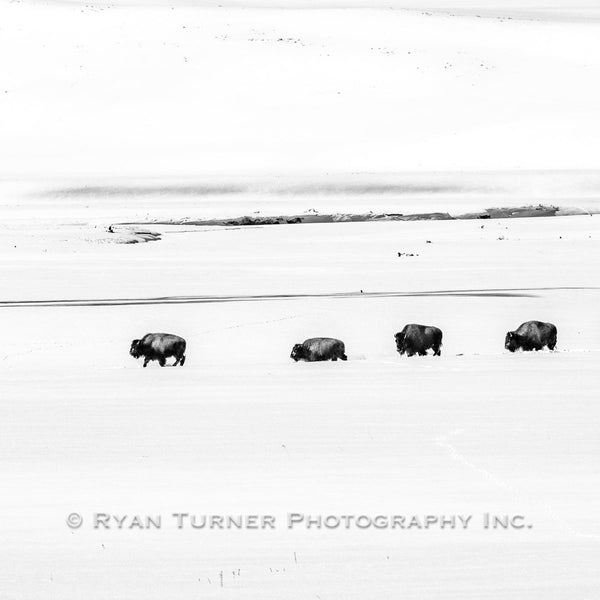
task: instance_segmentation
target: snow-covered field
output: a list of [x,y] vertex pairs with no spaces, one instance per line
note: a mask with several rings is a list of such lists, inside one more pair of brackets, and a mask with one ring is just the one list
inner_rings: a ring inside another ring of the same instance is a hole
[[[73,236],[68,228],[31,237],[23,226],[2,237],[3,300],[113,299],[111,305],[0,307],[4,333],[0,419],[2,499],[1,591],[5,598],[278,598],[462,597],[594,598],[598,590],[599,501],[598,470],[600,296],[598,216],[511,220],[307,225],[187,230],[163,228],[161,241],[131,245],[100,243]],[[323,530],[285,529],[286,514],[474,515],[468,530]],[[188,339],[188,361],[183,368],[142,367],[127,354],[130,340],[154,329],[178,333]],[[177,530],[170,515],[176,512],[195,514],[264,514],[277,516],[276,531]],[[503,351],[504,332],[531,318],[552,320],[559,328],[558,352],[511,355]],[[445,335],[442,358],[399,358],[392,335],[408,321],[440,325]],[[288,358],[292,344],[314,335],[338,336],[347,343],[348,363],[295,364]],[[95,530],[90,521],[97,511],[118,515],[163,515],[161,530]],[[532,530],[482,530],[482,513],[524,515]],[[71,531],[64,521],[73,510],[84,516],[83,527]],[[297,297],[293,296],[346,293],[343,297]],[[139,305],[120,302],[164,298]]]
[[[600,406],[600,215],[487,220],[340,223],[238,227],[192,226],[189,219],[328,212],[463,213],[493,207],[543,204],[599,212],[600,44],[596,22],[575,11],[545,19],[528,11],[526,19],[408,10],[301,10],[200,8],[190,1],[163,6],[137,0],[124,6],[93,2],[0,2],[0,283],[0,599],[196,599],[525,599],[593,600],[600,594]],[[183,368],[143,367],[128,354],[131,340],[151,331],[167,331],[187,338],[187,362]],[[287,514],[418,516],[421,528],[287,528]],[[530,319],[550,320],[558,326],[557,351],[509,354],[503,348],[505,332]],[[396,354],[393,335],[409,322],[437,325],[444,331],[443,356],[407,359]],[[203,515],[268,515],[277,518],[275,530],[178,529],[172,513]],[[346,342],[348,362],[296,364],[288,358],[293,344],[311,336],[337,336]],[[468,528],[422,527],[426,516],[472,516]],[[523,516],[524,527],[484,529],[485,514]],[[94,513],[126,517],[123,528],[93,528]],[[161,529],[130,528],[135,516],[162,518]],[[160,234],[154,242],[126,244],[140,228]],[[66,517],[76,511],[84,521],[70,529]]]
[[417,170],[597,169],[600,150],[600,45],[597,19],[583,22],[482,18],[414,10],[364,9],[281,10],[231,8],[201,8],[210,2],[174,1],[160,7],[141,0],[125,3],[28,0],[20,2],[1,1],[0,6],[0,140],[2,175],[27,178],[105,175],[192,177],[203,173],[288,175],[295,172],[393,172]]

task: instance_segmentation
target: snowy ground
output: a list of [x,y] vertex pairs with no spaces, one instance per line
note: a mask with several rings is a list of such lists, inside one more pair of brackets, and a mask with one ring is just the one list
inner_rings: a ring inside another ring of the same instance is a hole
[[[600,226],[595,215],[516,220],[300,225],[182,231],[163,226],[161,241],[132,245],[101,243],[81,237],[80,226],[29,232],[22,226],[2,236],[2,300],[114,299],[110,306],[0,307],[4,333],[0,443],[2,481],[2,596],[8,598],[197,598],[267,598],[464,597],[593,598],[598,590],[599,499],[598,470],[599,255]],[[286,530],[287,512],[319,514],[473,514],[469,530]],[[185,335],[189,360],[183,368],[142,367],[127,354],[130,340],[152,329]],[[173,513],[275,515],[281,525],[274,531],[178,530],[170,520]],[[503,351],[504,332],[530,317],[554,321],[559,329],[558,352],[510,355]],[[445,335],[442,358],[402,359],[395,353],[393,335],[406,321],[440,325]],[[335,335],[347,342],[348,363],[295,364],[288,358],[292,344],[312,335]],[[94,530],[90,522],[95,511],[121,515],[164,515],[161,530]],[[482,513],[524,515],[533,529],[489,531],[481,529]],[[64,521],[73,510],[84,516],[83,527],[71,531]],[[263,295],[348,294],[344,296],[264,299]],[[121,305],[122,300],[164,298],[141,305]],[[210,296],[238,296],[234,301],[216,301]]]
[[[391,172],[423,170],[597,169],[600,150],[600,39],[597,18],[581,22],[545,20],[481,18],[413,10],[297,10],[223,8],[201,8],[209,2],[180,1],[156,6],[143,1],[117,3],[1,0],[0,5],[0,140],[0,161],[3,177],[141,176],[188,177],[200,173],[290,174],[296,172]],[[572,9],[570,14],[579,17],[582,11]]]
[[[349,223],[232,228],[194,227],[184,220],[261,215],[344,212],[461,213],[491,208],[542,204],[599,213],[600,43],[596,11],[501,8],[478,16],[470,1],[457,10],[390,10],[279,10],[268,0],[262,9],[246,10],[212,2],[135,0],[125,3],[0,0],[0,320],[4,336],[0,356],[0,596],[3,600],[208,599],[461,599],[591,600],[600,594],[599,366],[600,362],[600,215],[527,219]],[[289,512],[326,515],[473,515],[469,529],[287,530]],[[183,368],[142,367],[128,353],[130,341],[149,331],[170,331],[188,339],[188,360]],[[504,334],[529,318],[553,321],[559,331],[557,352],[507,354],[503,348]],[[393,336],[408,321],[436,325],[444,330],[443,356],[407,359],[396,355]],[[178,530],[170,515],[174,513],[276,516],[276,530]],[[350,359],[345,363],[295,364],[288,357],[293,344],[316,334],[343,338]],[[483,530],[482,514],[524,515],[526,528]],[[127,516],[126,529],[93,529],[93,513]],[[127,529],[135,515],[163,518],[162,529]],[[124,245],[142,227],[160,235],[154,242]],[[84,517],[82,527],[70,529],[65,520],[74,511]]]

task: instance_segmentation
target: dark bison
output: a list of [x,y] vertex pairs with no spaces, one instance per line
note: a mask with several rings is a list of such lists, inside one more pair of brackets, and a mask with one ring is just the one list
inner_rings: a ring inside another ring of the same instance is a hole
[[427,355],[427,349],[432,349],[435,356],[441,356],[442,335],[442,331],[437,327],[414,324],[407,324],[403,330],[395,335],[397,351],[401,354],[406,354],[410,357],[416,354],[423,356]]
[[165,366],[167,357],[175,357],[176,360],[173,366],[179,365],[183,366],[185,362],[186,341],[182,338],[176,335],[161,333],[150,333],[145,335],[142,339],[132,341],[130,351],[130,355],[137,359],[142,356],[144,357],[143,367],[146,367],[149,361],[153,360],[157,360],[162,368]]
[[329,361],[327,360],[337,361],[338,358],[344,361],[347,360],[344,343],[337,339],[320,337],[318,338],[311,338],[306,340],[301,344],[295,344],[292,350],[290,357],[295,361],[303,360],[308,362],[323,361]]
[[547,346],[549,350],[554,350],[557,340],[557,327],[551,323],[536,321],[529,321],[520,325],[517,330],[507,332],[505,340],[505,348],[511,352],[521,349],[524,351],[540,350]]

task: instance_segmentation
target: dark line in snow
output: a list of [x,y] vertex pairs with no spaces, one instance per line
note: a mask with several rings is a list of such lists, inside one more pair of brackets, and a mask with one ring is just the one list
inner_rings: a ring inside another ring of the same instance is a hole
[[533,292],[575,290],[598,290],[600,287],[541,287],[537,288],[507,288],[420,291],[356,292],[321,293],[305,294],[279,294],[218,296],[208,295],[173,296],[141,298],[74,299],[0,301],[0,308],[21,307],[85,306],[100,306],[178,304],[241,302],[248,302],[305,299],[336,299],[369,298],[454,296],[475,297],[537,297]]

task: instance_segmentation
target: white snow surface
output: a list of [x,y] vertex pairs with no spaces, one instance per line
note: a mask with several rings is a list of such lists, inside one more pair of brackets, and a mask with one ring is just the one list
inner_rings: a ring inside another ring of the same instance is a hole
[[600,165],[600,22],[582,9],[562,10],[575,21],[544,18],[511,19],[413,9],[299,9],[211,7],[203,3],[111,3],[1,0],[0,5],[0,161],[3,177],[74,176],[185,176],[216,173],[381,172],[428,170],[598,169]]
[[[193,227],[185,219],[307,212],[461,212],[541,203],[598,212],[600,38],[596,21],[573,9],[553,19],[515,13],[514,19],[412,10],[287,10],[142,3],[0,2],[0,319],[4,338],[0,353],[0,598],[9,600],[240,599],[596,599],[600,591],[600,407],[600,215],[461,221],[374,222],[235,227]],[[288,514],[474,515],[470,529],[286,529]],[[128,354],[131,340],[151,331],[176,333],[188,341],[184,368],[143,367]],[[170,514],[275,514],[275,531],[176,529]],[[549,320],[558,326],[557,351],[509,354],[503,349],[505,333],[528,319]],[[441,357],[399,357],[392,336],[410,322],[437,325],[445,332]],[[293,344],[314,336],[336,336],[346,343],[348,362],[296,363],[288,358]],[[161,530],[93,529],[96,514],[163,516]],[[523,515],[531,528],[483,530],[482,514]],[[73,511],[82,514],[83,526],[71,530],[65,520]]]
[[[1,247],[2,300],[92,300],[84,305],[0,306],[5,342],[1,353],[0,472],[3,481],[1,521],[2,598],[363,598],[367,597],[440,598],[593,598],[598,590],[599,508],[598,461],[600,326],[599,227],[596,215],[515,220],[322,224],[234,228],[159,228],[161,240],[127,246],[85,236],[82,223],[34,228],[2,226]],[[472,514],[479,524],[484,513],[525,515],[530,530],[485,530],[475,524],[469,530],[286,530],[288,512],[319,514]],[[149,331],[175,332],[188,340],[187,362],[183,368],[143,367],[128,355],[130,341]],[[274,514],[280,524],[275,531],[177,530],[168,519],[174,514]],[[553,321],[559,330],[556,352],[508,354],[502,347],[506,331],[531,318]],[[435,324],[444,330],[443,356],[407,359],[397,356],[392,335],[408,322]],[[288,357],[293,343],[319,334],[345,340],[349,362],[293,363]],[[162,530],[95,530],[90,523],[94,512],[122,515],[163,515]],[[75,510],[85,518],[82,528],[69,530],[64,519]]]

